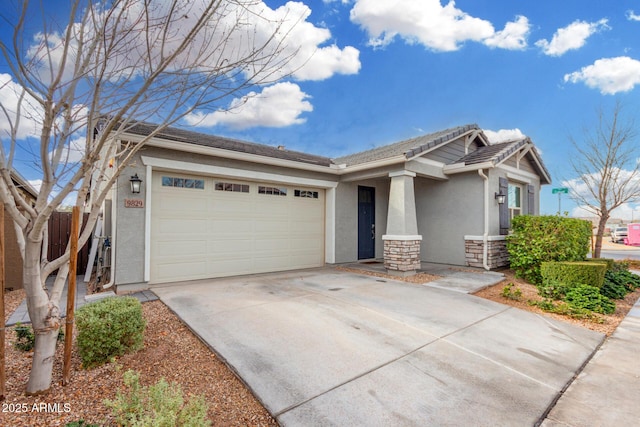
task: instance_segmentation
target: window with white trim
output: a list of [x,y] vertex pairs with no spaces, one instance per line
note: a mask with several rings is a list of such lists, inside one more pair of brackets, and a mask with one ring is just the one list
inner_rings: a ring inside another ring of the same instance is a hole
[[287,194],[287,188],[281,187],[277,187],[259,186],[258,189],[258,193],[260,194],[271,195],[286,196]]
[[249,184],[244,184],[224,182],[217,181],[215,184],[215,190],[218,191],[241,192],[244,193],[249,193]]
[[508,194],[507,201],[508,199],[509,216],[511,219],[517,216],[522,214],[522,188],[520,185],[510,182],[508,185]]
[[167,187],[187,188],[196,189],[204,189],[204,180],[202,179],[181,178],[175,177],[166,176],[162,176],[162,186]]
[[294,197],[307,198],[318,199],[319,195],[318,191],[306,190],[295,189],[294,192]]

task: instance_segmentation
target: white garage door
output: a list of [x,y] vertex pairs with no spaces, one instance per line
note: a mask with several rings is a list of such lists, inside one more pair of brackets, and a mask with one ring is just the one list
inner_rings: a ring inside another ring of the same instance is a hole
[[324,262],[324,190],[320,189],[260,182],[251,182],[164,172],[153,172],[151,210],[151,283],[157,283],[287,270],[322,266]]

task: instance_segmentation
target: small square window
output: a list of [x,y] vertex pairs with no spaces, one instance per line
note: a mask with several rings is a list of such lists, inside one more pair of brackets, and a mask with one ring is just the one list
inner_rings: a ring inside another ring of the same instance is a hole
[[162,176],[162,186],[174,187],[173,186],[173,177]]

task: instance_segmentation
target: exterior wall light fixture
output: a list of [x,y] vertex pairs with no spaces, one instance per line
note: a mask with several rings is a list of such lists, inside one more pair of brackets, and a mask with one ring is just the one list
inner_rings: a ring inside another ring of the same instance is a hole
[[504,204],[506,200],[506,195],[505,195],[501,193],[495,193],[495,198],[500,205]]
[[131,177],[130,181],[131,187],[131,193],[136,194],[140,193],[142,180],[138,177],[137,172],[135,175]]

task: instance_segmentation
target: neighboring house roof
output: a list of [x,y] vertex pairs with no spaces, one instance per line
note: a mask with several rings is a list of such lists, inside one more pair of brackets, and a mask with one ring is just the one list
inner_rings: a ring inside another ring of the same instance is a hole
[[[330,158],[301,152],[288,150],[267,145],[247,142],[211,135],[194,132],[181,129],[168,127],[158,133],[156,137],[168,140],[187,143],[216,148],[264,156],[323,166],[329,166],[333,163]],[[139,122],[126,129],[126,133],[142,136],[148,135],[156,129],[157,125]]]
[[494,167],[506,160],[516,153],[522,150],[527,150],[526,155],[531,156],[532,163],[540,176],[546,183],[551,183],[550,175],[543,163],[532,141],[528,137],[522,139],[492,144],[487,146],[481,147],[452,163],[452,165],[464,165],[462,166],[483,165],[489,163]]
[[23,190],[30,195],[35,199],[36,199],[38,195],[38,191],[15,169],[11,168],[10,174],[14,183],[16,187]]
[[408,158],[418,155],[423,152],[432,149],[464,134],[471,131],[481,129],[475,124],[469,124],[452,128],[429,134],[413,138],[403,141],[348,155],[334,159],[335,164],[345,164],[348,166],[380,160],[401,155],[405,155]]

